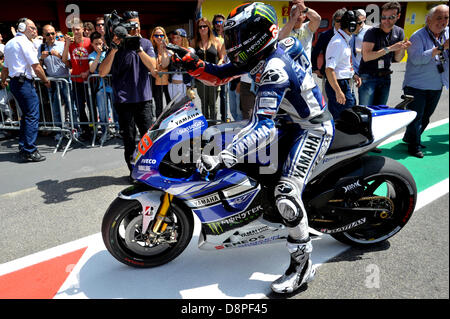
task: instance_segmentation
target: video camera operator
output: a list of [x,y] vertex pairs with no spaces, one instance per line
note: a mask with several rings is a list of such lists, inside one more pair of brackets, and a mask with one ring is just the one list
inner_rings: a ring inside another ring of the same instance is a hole
[[110,49],[105,59],[99,67],[99,73],[102,78],[111,73],[114,98],[114,106],[118,115],[123,139],[125,160],[130,171],[130,181],[132,181],[131,174],[132,169],[131,158],[136,147],[136,131],[135,126],[137,126],[142,137],[155,120],[155,108],[152,101],[151,80],[149,76],[149,71],[156,75],[156,62],[154,49],[150,40],[140,37],[140,23],[137,11],[129,11],[125,12],[122,19],[115,11],[109,15],[105,15],[105,41]]

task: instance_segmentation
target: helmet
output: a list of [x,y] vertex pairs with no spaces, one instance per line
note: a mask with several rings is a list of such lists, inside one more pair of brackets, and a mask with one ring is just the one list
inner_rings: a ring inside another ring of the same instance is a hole
[[227,49],[227,55],[232,63],[239,68],[245,67],[249,70],[261,60],[269,54],[275,49],[278,37],[278,28],[276,12],[272,6],[259,2],[247,3],[239,6],[232,10],[227,19],[224,27],[225,39],[225,46]]
[[341,29],[348,29],[352,34],[356,29],[358,20],[354,11],[353,10],[349,10],[345,12],[341,19]]

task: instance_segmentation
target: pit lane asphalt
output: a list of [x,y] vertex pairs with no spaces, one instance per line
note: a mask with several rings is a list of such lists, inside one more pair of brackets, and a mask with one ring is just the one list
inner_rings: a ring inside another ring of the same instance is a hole
[[[73,148],[61,159],[61,153],[52,154],[55,143],[50,137],[39,137],[38,144],[47,161],[39,163],[19,163],[17,155],[17,139],[0,141],[0,213],[3,239],[0,243],[0,264],[9,261],[99,232],[104,212],[120,190],[128,186],[128,172],[123,159],[123,150],[120,140],[112,139],[104,148]],[[448,298],[448,194],[438,200],[416,212],[407,227],[381,247],[368,251],[350,250],[334,258],[320,267],[317,277],[307,291],[288,298]],[[400,101],[402,80],[404,75],[404,64],[396,64],[394,70],[389,105],[393,106]],[[376,265],[380,271],[380,288],[367,288],[365,283],[370,265]],[[448,91],[444,89],[438,108],[431,121],[448,118]]]

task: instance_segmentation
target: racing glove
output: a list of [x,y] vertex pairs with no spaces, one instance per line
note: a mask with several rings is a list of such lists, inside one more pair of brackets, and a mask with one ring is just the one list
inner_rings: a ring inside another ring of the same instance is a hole
[[196,166],[201,176],[207,176],[210,174],[214,175],[219,169],[223,167],[223,164],[219,156],[201,155],[199,159],[197,161]]
[[189,72],[195,71],[199,69],[204,68],[205,64],[203,60],[200,59],[197,55],[186,49],[178,46],[172,45],[167,45],[167,48],[175,52],[174,53],[171,59],[174,64],[184,69]]

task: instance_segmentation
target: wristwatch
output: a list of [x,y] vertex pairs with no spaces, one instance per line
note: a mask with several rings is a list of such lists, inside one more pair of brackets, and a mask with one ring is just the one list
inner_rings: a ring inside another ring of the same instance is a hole
[[443,52],[444,51],[444,47],[441,43],[437,48],[439,51]]
[[309,10],[308,6],[307,8],[306,6],[305,10],[302,11],[305,15]]
[[385,54],[391,53],[390,52],[390,50],[386,47],[383,48],[384,52],[385,50]]

